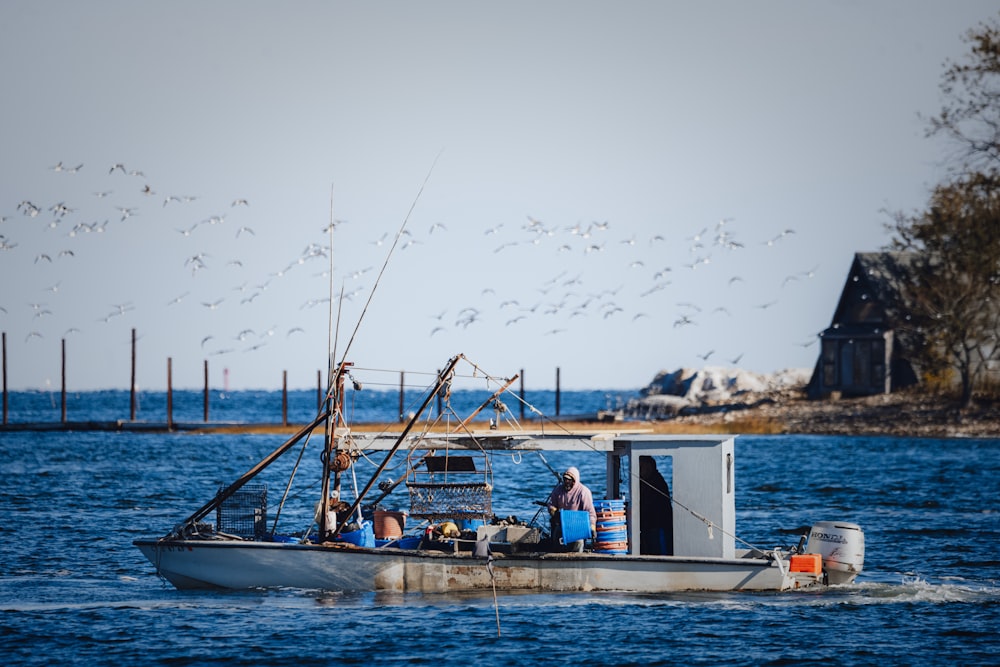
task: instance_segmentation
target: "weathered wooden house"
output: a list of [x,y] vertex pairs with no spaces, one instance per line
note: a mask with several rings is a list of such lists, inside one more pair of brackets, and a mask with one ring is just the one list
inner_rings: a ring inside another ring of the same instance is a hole
[[820,355],[808,387],[808,394],[812,399],[834,395],[855,396],[885,393],[917,383],[917,376],[906,348],[907,337],[899,335],[898,308],[900,301],[900,287],[907,279],[914,254],[899,252],[880,252],[876,253],[856,253],[830,326],[820,334]]

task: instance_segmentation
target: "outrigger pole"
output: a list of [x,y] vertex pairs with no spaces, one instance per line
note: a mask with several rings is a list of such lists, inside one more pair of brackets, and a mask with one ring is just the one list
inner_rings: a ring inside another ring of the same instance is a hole
[[341,532],[361,503],[365,496],[370,490],[379,476],[387,466],[390,461],[407,436],[409,432],[426,409],[432,400],[441,390],[448,380],[458,362],[465,355],[459,354],[452,358],[445,369],[439,373],[435,386],[428,394],[421,405],[408,422],[392,447],[386,455],[383,461],[372,475],[364,488],[358,495],[351,507],[343,514],[343,518],[338,520],[338,525],[331,537],[336,537]]
[[464,429],[470,421],[491,403],[497,399],[501,395],[516,381],[520,374],[516,374],[506,382],[506,383],[487,399],[474,411],[456,427],[456,431]]
[[214,499],[206,504],[182,522],[172,533],[176,533],[205,517],[244,485],[287,451],[302,438],[324,422],[330,414],[324,410],[317,418],[301,429],[297,433],[227,487],[218,493]]

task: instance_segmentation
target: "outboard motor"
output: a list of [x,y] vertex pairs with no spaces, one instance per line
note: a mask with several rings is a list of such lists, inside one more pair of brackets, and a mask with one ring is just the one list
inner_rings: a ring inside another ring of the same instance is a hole
[[806,552],[820,554],[822,559],[823,569],[827,577],[827,583],[831,585],[852,583],[863,568],[864,556],[864,534],[860,527],[855,523],[822,521],[814,524],[810,529]]

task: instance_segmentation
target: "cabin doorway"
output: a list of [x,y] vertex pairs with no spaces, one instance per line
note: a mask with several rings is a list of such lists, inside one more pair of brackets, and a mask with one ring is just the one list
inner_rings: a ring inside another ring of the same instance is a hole
[[671,456],[640,455],[639,460],[639,472],[640,478],[638,506],[639,510],[639,553],[645,555],[673,555],[673,515],[671,497],[671,490],[673,486],[673,460]]

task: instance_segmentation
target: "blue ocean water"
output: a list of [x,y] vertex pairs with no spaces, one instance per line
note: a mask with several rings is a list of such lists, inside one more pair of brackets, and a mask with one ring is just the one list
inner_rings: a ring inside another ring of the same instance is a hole
[[[208,390],[208,422],[281,423],[285,413],[290,423],[308,423],[316,416],[322,397],[318,390],[288,390],[285,395],[280,391],[250,390],[230,391]],[[546,416],[593,414],[599,410],[622,408],[629,399],[638,397],[638,391],[563,391],[538,390],[524,392],[523,402],[517,390],[503,399],[510,416],[515,419],[533,415],[532,407]],[[397,389],[364,389],[356,392],[349,387],[345,390],[344,411],[350,422],[392,422],[417,410],[427,391],[426,387],[409,386],[402,393]],[[138,391],[135,395],[135,421],[161,423],[168,421],[168,403],[172,421],[179,423],[199,423],[205,420],[205,395],[203,391],[173,390],[169,398],[165,391]],[[67,392],[65,396],[66,421],[70,422],[130,420],[132,408],[132,397],[129,391],[108,390],[83,392]],[[8,393],[8,422],[13,423],[35,423],[58,422],[62,419],[63,395],[57,391],[20,391]],[[464,416],[479,407],[484,398],[483,391],[461,389],[453,392],[448,406],[433,400],[429,407],[432,414],[450,408]],[[492,409],[482,414],[483,420],[496,416]]]
[[[760,547],[795,544],[801,528],[821,519],[860,523],[866,534],[866,566],[856,584],[823,591],[780,593],[588,594],[476,594],[348,594],[314,590],[180,591],[161,581],[131,541],[163,534],[285,439],[274,435],[33,431],[0,433],[0,517],[0,653],[8,664],[167,665],[234,664],[421,664],[754,665],[855,664],[994,665],[1000,646],[1000,527],[996,521],[1000,491],[1000,440],[795,436],[741,436],[736,443],[737,526],[739,538]],[[555,480],[535,456],[496,454],[490,459],[496,476],[495,512],[530,520],[537,509],[531,502],[547,493]],[[584,481],[599,479],[602,462],[579,454],[545,455],[549,466],[579,465]],[[312,480],[319,464],[317,443],[307,443],[297,478]],[[267,469],[269,488],[281,491],[292,461]],[[290,492],[290,499],[310,506],[316,490],[304,480],[305,490]],[[284,512],[289,529],[301,528],[309,509]],[[117,415],[121,405],[102,408]],[[275,393],[260,400],[274,405]]]

